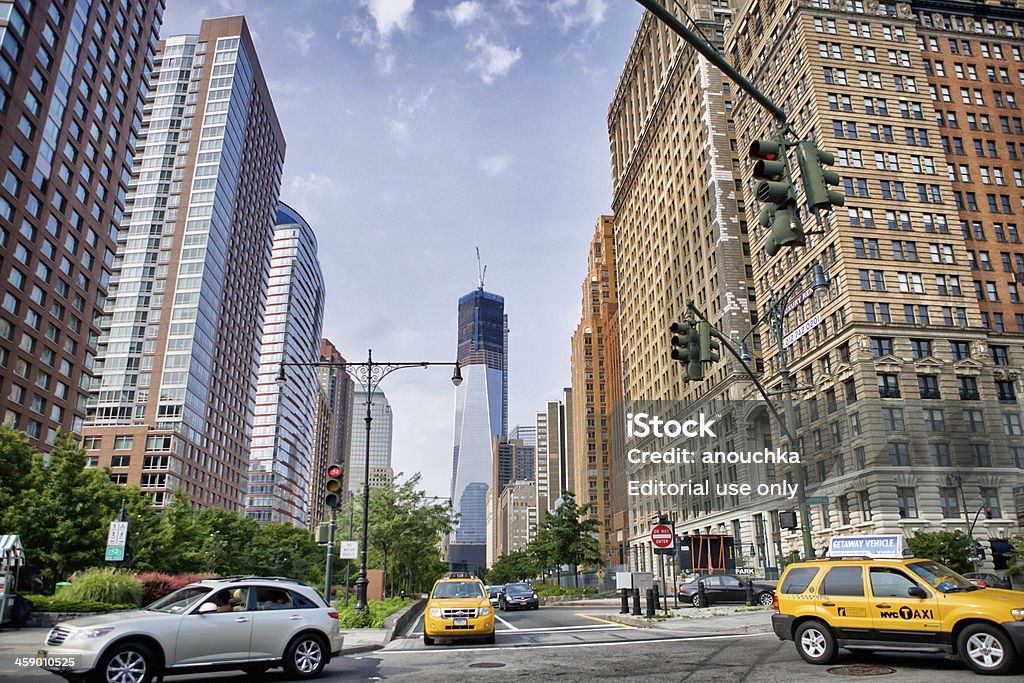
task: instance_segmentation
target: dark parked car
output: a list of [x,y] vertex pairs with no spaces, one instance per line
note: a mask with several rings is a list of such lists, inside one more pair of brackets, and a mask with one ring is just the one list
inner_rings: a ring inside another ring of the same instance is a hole
[[[713,604],[734,603],[742,604],[746,602],[746,579],[732,574],[718,574],[708,576],[692,578],[679,587],[679,598],[681,602],[686,602],[696,607],[701,607]],[[769,606],[773,605],[774,589],[771,585],[754,582],[753,587],[754,605]],[[701,604],[698,592],[698,581],[704,581],[706,604]]]
[[984,587],[997,588],[1011,590],[1011,583],[1009,578],[999,576],[995,574],[984,572],[970,572],[962,575],[976,585]]
[[539,599],[537,594],[529,584],[525,583],[510,583],[505,586],[500,598],[499,605],[502,610],[509,610],[521,608],[539,609]]

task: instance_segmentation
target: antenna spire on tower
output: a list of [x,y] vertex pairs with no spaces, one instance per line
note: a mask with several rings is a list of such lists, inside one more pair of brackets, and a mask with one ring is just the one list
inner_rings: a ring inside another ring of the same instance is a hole
[[479,247],[476,247],[476,253],[478,264],[478,289],[483,290],[484,286],[486,271],[486,265],[482,265],[480,254]]

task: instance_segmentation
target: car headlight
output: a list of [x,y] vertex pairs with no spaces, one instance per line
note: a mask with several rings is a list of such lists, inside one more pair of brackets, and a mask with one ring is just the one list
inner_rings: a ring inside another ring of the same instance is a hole
[[482,607],[478,609],[478,616],[486,616],[490,614],[492,610],[488,607]]
[[1013,616],[1015,620],[1020,621],[1024,621],[1024,608],[1015,608],[1010,610],[1011,615]]
[[429,608],[429,615],[433,618],[440,618],[442,615],[442,608]]
[[538,597],[537,593],[535,592],[533,593],[532,594],[532,598],[535,599]]
[[77,631],[71,634],[68,639],[69,640],[89,639],[103,636],[113,631],[114,627],[102,627],[104,628],[99,628]]

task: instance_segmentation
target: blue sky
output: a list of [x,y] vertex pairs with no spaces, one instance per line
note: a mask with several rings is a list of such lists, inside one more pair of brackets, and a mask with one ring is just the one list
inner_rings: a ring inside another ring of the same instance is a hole
[[[218,0],[167,0],[163,36],[197,32],[202,18],[243,14],[247,19],[287,142],[281,198],[300,212],[316,230],[327,289],[324,332],[350,360],[365,360],[368,347],[380,361],[454,361],[457,299],[477,286],[476,246],[487,266],[486,288],[505,297],[510,329],[509,424],[532,423],[534,413],[570,383],[569,338],[578,321],[588,245],[598,216],[610,211],[611,191],[607,110],[642,13],[634,0]],[[408,474],[420,471],[430,495],[449,494],[454,395],[447,368],[399,371],[381,384],[395,413],[394,467]]]

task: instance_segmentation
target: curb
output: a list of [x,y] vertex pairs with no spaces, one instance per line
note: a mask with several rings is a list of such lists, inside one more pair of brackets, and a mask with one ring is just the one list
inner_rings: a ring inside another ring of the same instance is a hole
[[385,646],[378,644],[366,644],[364,645],[360,645],[349,648],[343,647],[340,656],[346,656],[365,653],[375,651],[383,648]]
[[[421,598],[388,617],[384,620],[384,628],[387,629],[384,639],[384,644],[390,643],[394,638],[396,633],[400,632],[412,621],[417,618],[424,608],[428,600]],[[383,645],[374,648],[383,647]]]
[[602,614],[601,618],[617,623],[638,628],[657,629],[664,629],[654,620],[649,620],[630,615],[614,614]]

